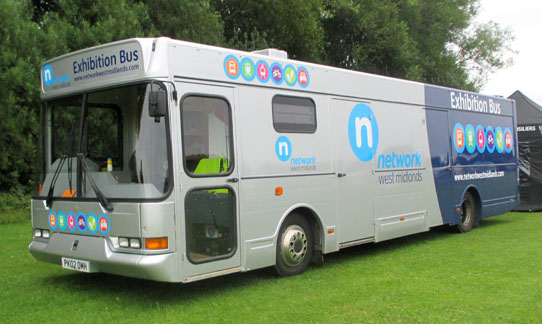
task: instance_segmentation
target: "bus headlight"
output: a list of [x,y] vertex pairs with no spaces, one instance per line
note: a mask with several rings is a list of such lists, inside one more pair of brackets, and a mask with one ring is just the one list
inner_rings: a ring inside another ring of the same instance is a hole
[[34,230],[34,237],[36,238],[40,238],[49,239],[50,237],[50,230],[46,229],[42,229],[36,228]]
[[139,239],[135,238],[131,238],[130,241],[130,247],[133,248],[137,249],[141,248],[141,244]]
[[119,247],[126,248],[140,249],[141,247],[141,239],[139,238],[119,237],[118,240]]
[[128,248],[129,246],[129,242],[128,238],[120,237],[118,241],[119,242],[119,246],[121,247]]

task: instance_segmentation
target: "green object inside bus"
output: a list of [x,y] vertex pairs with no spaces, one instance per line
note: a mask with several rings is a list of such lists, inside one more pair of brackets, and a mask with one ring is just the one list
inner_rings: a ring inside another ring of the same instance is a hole
[[[194,174],[215,174],[226,173],[229,169],[229,161],[222,158],[221,156],[217,158],[205,158],[200,160],[195,170],[194,169]],[[208,192],[219,193],[228,193],[228,189],[213,189]]]
[[217,158],[205,158],[200,160],[195,170],[194,169],[194,174],[213,174],[226,173],[229,169],[229,161],[222,158],[221,156]]

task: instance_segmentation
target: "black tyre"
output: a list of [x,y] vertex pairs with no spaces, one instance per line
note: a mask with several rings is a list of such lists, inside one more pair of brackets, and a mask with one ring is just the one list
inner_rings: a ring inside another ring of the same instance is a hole
[[470,231],[473,227],[476,221],[477,213],[475,201],[473,196],[470,192],[466,192],[463,198],[461,206],[461,222],[457,226],[460,233],[465,233]]
[[275,266],[276,270],[280,276],[289,276],[299,274],[305,271],[312,258],[313,234],[309,224],[304,217],[298,214],[291,214],[284,222],[280,229],[277,241],[276,258],[276,262]]

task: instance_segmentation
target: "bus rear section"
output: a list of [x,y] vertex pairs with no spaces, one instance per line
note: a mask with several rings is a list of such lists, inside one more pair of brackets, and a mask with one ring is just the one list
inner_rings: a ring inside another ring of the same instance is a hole
[[461,232],[467,232],[482,219],[504,213],[514,208],[519,202],[518,158],[517,143],[515,105],[514,101],[433,86],[425,86],[425,93],[428,136],[431,154],[431,160],[438,199],[444,224],[456,225]]

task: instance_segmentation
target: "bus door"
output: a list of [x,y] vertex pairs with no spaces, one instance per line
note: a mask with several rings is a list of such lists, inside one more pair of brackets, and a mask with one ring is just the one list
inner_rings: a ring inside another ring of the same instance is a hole
[[180,249],[184,252],[181,263],[181,273],[184,280],[195,280],[215,272],[229,273],[239,270],[240,264],[238,203],[239,199],[238,171],[234,142],[234,92],[232,88],[190,83],[177,83],[177,89],[181,92],[180,107],[180,115],[182,147],[181,160],[177,167],[181,169],[180,188],[177,201],[181,202],[180,237],[183,237]]
[[452,203],[452,172],[451,139],[449,130],[450,128],[447,110],[439,110],[426,108],[426,113],[428,138],[430,147],[431,161],[437,194],[442,215],[443,222],[446,224],[452,223],[455,216],[454,207]]
[[[359,146],[355,143],[357,134],[349,134],[357,130],[349,128],[350,119],[357,113],[363,114],[366,110],[370,111],[369,105],[363,103],[349,100],[333,99],[331,103],[331,110],[333,118],[333,147],[335,170],[337,178],[336,205],[338,243],[345,243],[373,237],[375,233],[374,219],[373,180],[371,156],[367,155],[366,161],[360,160],[360,151],[364,150],[375,155],[372,139],[373,134],[370,126],[359,129]],[[359,116],[360,121],[365,121],[365,116]],[[350,139],[353,135],[354,143]]]

